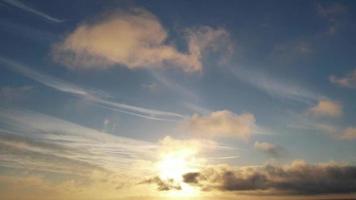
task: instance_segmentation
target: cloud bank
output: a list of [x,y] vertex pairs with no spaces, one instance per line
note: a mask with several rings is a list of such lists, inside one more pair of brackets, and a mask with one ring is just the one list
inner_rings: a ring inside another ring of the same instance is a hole
[[202,53],[208,48],[214,49],[220,47],[217,43],[226,40],[229,36],[226,30],[220,28],[202,27],[186,31],[185,38],[187,42],[187,52],[184,53],[178,50],[172,43],[168,41],[169,36],[167,32],[159,21],[156,16],[145,10],[141,9],[133,9],[129,12],[122,12],[109,15],[98,20],[92,23],[85,23],[80,25],[61,42],[56,44],[53,50],[54,59],[71,68],[92,68],[99,69],[108,68],[119,65],[124,66],[130,69],[149,68],[160,68],[170,66],[175,66],[187,72],[194,72],[202,70]]
[[234,168],[227,166],[221,166],[209,167],[198,172],[187,173],[183,176],[186,183],[193,185],[200,188],[204,191],[218,190],[223,191],[235,191],[251,193],[280,194],[286,194],[303,195],[310,194],[314,195],[321,194],[344,194],[356,192],[356,166],[332,164],[308,164],[303,161],[293,161],[290,165],[280,166],[269,165],[254,167],[246,167]]

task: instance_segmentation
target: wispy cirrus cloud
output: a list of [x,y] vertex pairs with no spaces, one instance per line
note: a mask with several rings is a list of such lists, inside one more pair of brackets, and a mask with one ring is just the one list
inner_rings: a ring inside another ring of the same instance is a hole
[[51,22],[58,23],[60,23],[64,21],[64,20],[53,17],[48,14],[44,13],[44,12],[34,8],[18,0],[0,0],[8,4],[18,8],[27,12],[31,13],[40,17]]
[[260,71],[248,70],[242,67],[237,67],[231,69],[232,74],[236,76],[239,80],[252,86],[274,97],[277,97],[305,103],[309,104],[317,101],[322,98],[322,95],[297,85],[284,81],[279,80],[267,74]]
[[44,85],[57,90],[63,92],[81,97],[86,99],[96,104],[104,107],[109,109],[148,119],[159,120],[168,120],[166,121],[181,119],[185,117],[177,113],[161,111],[157,110],[149,109],[117,102],[105,99],[103,95],[96,91],[87,90],[76,85],[43,73],[41,73],[32,69],[27,66],[17,62],[0,56],[0,62],[4,64],[9,69],[19,73],[27,77]]
[[154,144],[147,142],[113,135],[105,133],[73,123],[47,115],[26,110],[10,109],[0,108],[0,135],[1,139],[0,144],[0,166],[15,168],[23,168],[36,170],[44,172],[71,174],[83,176],[94,171],[100,171],[104,172],[109,171],[116,173],[120,168],[124,168],[140,159],[150,158],[148,152],[152,151],[156,148]]
[[201,71],[203,67],[202,59],[203,53],[210,49],[214,50],[229,47],[229,33],[224,29],[205,26],[187,30],[184,36],[187,42],[187,52],[180,52],[174,45],[168,41],[168,32],[162,25],[155,15],[146,10],[137,8],[127,12],[122,11],[102,18],[93,23],[85,23],[80,25],[62,41],[54,45],[53,51],[54,59],[59,62],[71,68],[92,69],[103,69],[121,65],[130,69],[151,68],[161,68],[169,66],[175,66],[187,72],[194,72]]
[[[82,191],[104,191],[109,197],[112,192],[116,193],[119,189],[133,185],[142,180],[142,176],[155,176],[151,164],[158,146],[157,144],[141,140],[133,139],[109,134],[74,123],[48,115],[27,110],[0,108],[0,167],[4,173],[0,174],[0,184],[7,185],[6,189],[2,186],[0,190],[3,198],[8,199],[14,198],[13,190],[19,191],[16,198],[26,198],[27,192],[31,187],[31,199],[45,199],[42,193],[50,191],[61,200],[60,195],[70,194],[71,198]],[[85,195],[91,196],[96,194],[82,194],[77,199],[81,199]],[[15,172],[16,175],[8,175],[6,171]],[[60,180],[55,179],[60,176]]]

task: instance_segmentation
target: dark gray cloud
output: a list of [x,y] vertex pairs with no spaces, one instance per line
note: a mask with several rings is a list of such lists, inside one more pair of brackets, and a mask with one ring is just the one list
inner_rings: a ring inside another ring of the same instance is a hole
[[173,180],[174,179],[162,180],[161,178],[157,177],[152,177],[154,178],[150,178],[139,183],[142,184],[155,184],[157,185],[157,189],[160,191],[178,190],[181,190],[181,188],[180,184]]
[[199,178],[201,174],[198,172],[190,172],[192,173],[187,173],[183,175],[183,180],[185,183],[196,184],[200,181],[197,179]]
[[313,195],[324,194],[347,194],[356,192],[356,166],[352,166],[332,164],[314,165],[306,163],[302,161],[296,161],[291,164],[286,166],[280,166],[268,165],[257,167],[245,167],[241,168],[221,167],[210,167],[198,172],[183,174],[184,181],[189,184],[199,187],[203,190],[239,191],[252,192],[250,193],[264,191],[273,194],[278,193],[297,194],[304,195],[309,194]]

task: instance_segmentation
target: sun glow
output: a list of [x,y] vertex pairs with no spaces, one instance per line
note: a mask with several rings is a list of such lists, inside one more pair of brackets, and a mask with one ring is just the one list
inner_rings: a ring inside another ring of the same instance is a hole
[[198,196],[199,190],[194,187],[184,183],[183,179],[183,175],[186,173],[196,171],[198,166],[198,161],[195,157],[196,152],[194,148],[186,148],[178,149],[172,152],[165,153],[161,156],[161,160],[157,164],[159,176],[162,180],[171,180],[180,185],[181,189],[179,190],[173,190],[168,192],[169,196],[176,197],[185,197]]

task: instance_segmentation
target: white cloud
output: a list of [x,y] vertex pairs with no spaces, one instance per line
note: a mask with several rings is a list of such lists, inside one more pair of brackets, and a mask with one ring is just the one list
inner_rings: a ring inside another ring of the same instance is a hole
[[320,100],[317,105],[316,105],[308,110],[308,114],[309,113],[315,116],[333,117],[337,117],[341,116],[343,112],[342,109],[342,105],[339,103],[334,101],[326,100]]
[[239,115],[227,110],[222,110],[220,111],[216,111],[204,116],[198,114],[194,114],[191,118],[185,120],[182,125],[185,130],[197,135],[211,137],[236,137],[244,139],[248,139],[252,133],[255,128],[255,119],[254,115],[250,113],[246,113]]
[[178,67],[187,72],[194,72],[202,70],[202,55],[204,50],[208,48],[214,49],[220,47],[216,43],[229,37],[229,35],[225,30],[220,28],[202,27],[186,31],[187,49],[186,53],[180,52],[173,44],[168,41],[168,33],[156,17],[148,11],[141,9],[134,9],[130,12],[123,12],[114,14],[103,18],[93,23],[86,23],[79,26],[62,41],[54,46],[54,59],[72,68],[93,68],[100,69],[112,67],[118,65],[123,65],[130,69],[149,68],[160,68],[172,65]]
[[355,88],[356,88],[356,69],[350,73],[346,75],[343,77],[339,77],[333,76],[335,75],[330,76],[329,80],[333,83],[338,85],[342,87]]

